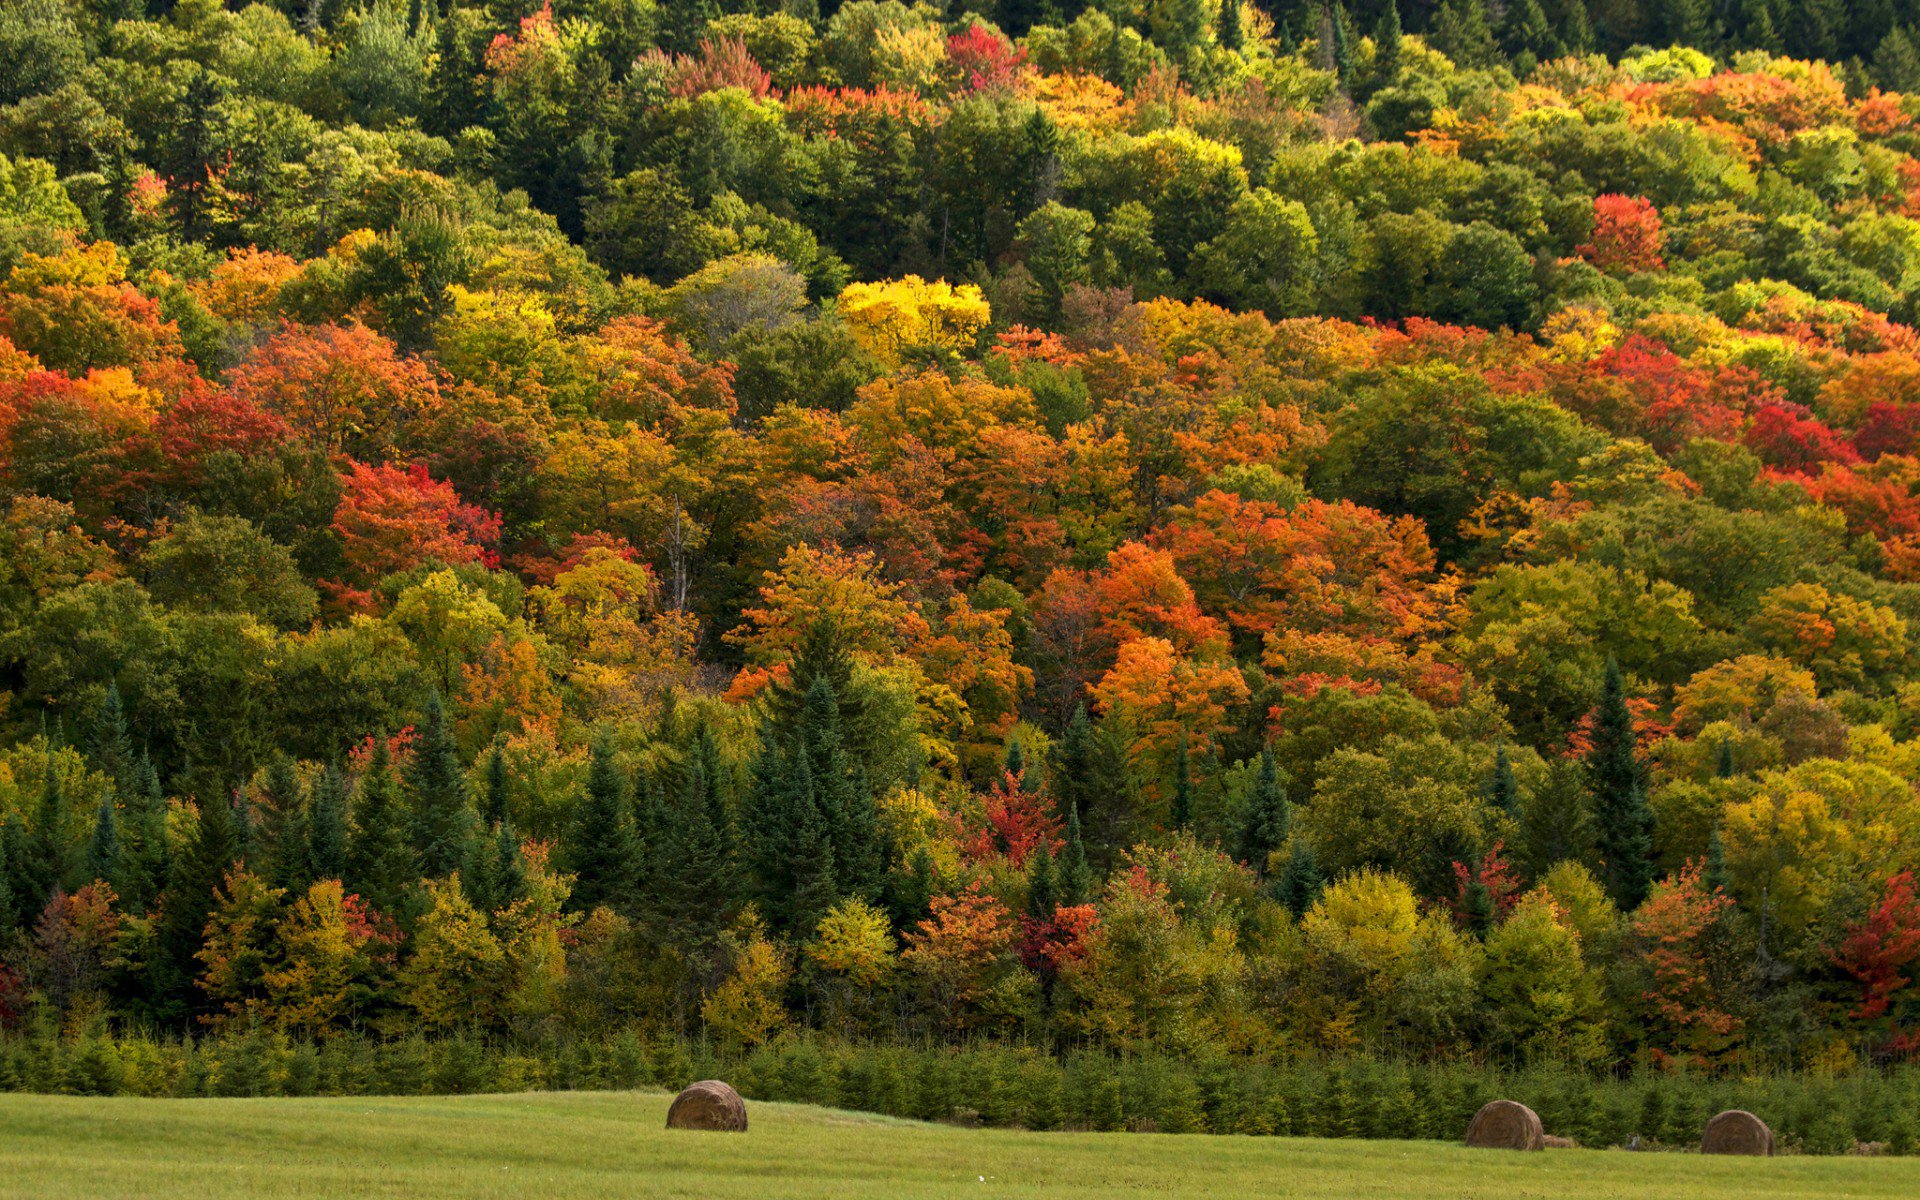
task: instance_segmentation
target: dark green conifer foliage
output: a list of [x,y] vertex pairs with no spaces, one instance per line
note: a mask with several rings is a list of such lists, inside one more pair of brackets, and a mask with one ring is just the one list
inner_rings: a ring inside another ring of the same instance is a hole
[[1390,0],[1376,37],[1375,83],[1377,87],[1391,86],[1397,78],[1402,52],[1403,27],[1397,0]]
[[615,762],[611,743],[603,733],[592,745],[586,792],[578,803],[563,840],[565,870],[577,875],[571,903],[582,912],[604,905],[623,912],[631,908],[634,898],[637,854],[623,778]]
[[0,822],[0,938],[12,932],[19,926],[19,908],[16,894],[20,875],[15,866],[21,859],[21,851],[24,845],[18,821],[10,819]]
[[314,794],[307,827],[308,874],[311,880],[344,879],[348,872],[348,802],[345,781],[337,766],[329,765],[323,773]]
[[251,863],[257,850],[257,834],[250,796],[246,782],[242,780],[232,790],[232,826],[237,861]]
[[1645,798],[1645,771],[1639,757],[1631,712],[1627,706],[1624,679],[1616,661],[1609,657],[1590,750],[1586,760],[1589,789],[1592,795],[1599,853],[1608,892],[1623,911],[1637,907],[1647,894],[1652,878],[1652,817]]
[[831,852],[839,892],[871,899],[879,896],[885,868],[876,807],[865,775],[843,744],[840,712],[834,689],[825,677],[817,677],[811,684],[798,722],[797,747],[807,762],[813,793],[813,807],[821,824],[821,833]]
[[1225,49],[1232,51],[1240,51],[1244,44],[1244,29],[1242,21],[1242,10],[1239,0],[1224,0],[1221,6],[1217,29],[1219,44]]
[[1108,730],[1094,727],[1083,705],[1078,707],[1060,741],[1054,747],[1051,780],[1056,807],[1061,814],[1077,810],[1085,828],[1088,861],[1096,873],[1103,875],[1111,871],[1119,848],[1130,843],[1134,783],[1123,746]]
[[117,897],[121,883],[122,847],[113,797],[111,791],[101,798],[87,851],[83,882],[101,880],[113,887]]
[[1182,733],[1176,756],[1168,826],[1175,831],[1191,830],[1193,823],[1193,785],[1190,759],[1186,736]]
[[1302,916],[1318,899],[1325,886],[1325,881],[1311,847],[1299,842],[1294,848],[1284,869],[1274,884],[1274,897],[1292,911],[1296,917]]
[[681,775],[676,801],[669,810],[659,863],[657,902],[670,942],[694,950],[711,949],[734,918],[739,887],[731,814],[724,790],[723,768],[712,730],[703,722],[696,726]]
[[1267,874],[1269,859],[1285,842],[1291,825],[1291,806],[1279,778],[1277,764],[1271,748],[1262,751],[1258,773],[1246,807],[1240,834],[1239,852],[1242,859],[1262,878]]
[[1719,824],[1716,822],[1710,837],[1702,877],[1703,884],[1711,891],[1724,891],[1727,884],[1725,852]]
[[358,786],[354,809],[355,827],[349,842],[349,876],[344,885],[384,912],[395,913],[421,873],[393,772],[390,749],[385,739],[376,737],[366,770]]
[[1723,736],[1719,745],[1716,766],[1716,778],[1727,779],[1734,777],[1735,772],[1735,765],[1730,738]]
[[144,751],[134,763],[123,809],[122,850],[122,898],[130,912],[149,908],[167,885],[170,859],[166,830],[167,803],[150,757]]
[[186,1016],[193,991],[190,984],[198,973],[195,956],[201,947],[207,919],[213,908],[215,893],[240,858],[233,825],[232,801],[227,795],[215,794],[199,799],[197,825],[176,865],[164,900],[155,953],[149,962],[149,988],[154,1015],[169,1024]]
[[131,739],[117,682],[110,682],[107,692],[95,717],[88,741],[88,757],[90,766],[106,775],[124,794],[132,786],[135,763]]
[[1054,857],[1049,839],[1042,837],[1031,855],[1028,877],[1027,913],[1037,921],[1051,920],[1057,907],[1057,892],[1055,880]]
[[1066,827],[1065,840],[1055,888],[1057,905],[1072,906],[1087,903],[1092,899],[1093,879],[1083,838],[1078,805],[1070,808]]
[[1908,30],[1896,25],[1883,36],[1874,52],[1872,62],[1874,75],[1882,87],[1905,94],[1920,90],[1920,52]]
[[509,777],[502,744],[496,739],[490,750],[487,763],[481,811],[481,819],[485,828],[490,830],[507,819],[509,807]]
[[465,771],[445,708],[438,694],[430,694],[406,780],[413,811],[414,841],[419,854],[421,874],[431,878],[443,877],[458,869],[466,859],[476,826]]
[[308,799],[293,761],[283,754],[275,757],[268,767],[266,782],[267,803],[265,809],[266,875],[270,883],[294,895],[304,892],[314,879],[311,870]]
[[56,770],[56,761],[50,741],[43,764],[42,777],[33,825],[32,857],[28,873],[31,892],[30,902],[36,910],[55,889],[66,885],[71,866],[68,840],[65,828],[66,806],[64,791]]
[[495,824],[490,841],[475,868],[462,876],[462,884],[470,902],[481,912],[489,913],[503,910],[525,895],[525,866],[518,838],[506,820]]

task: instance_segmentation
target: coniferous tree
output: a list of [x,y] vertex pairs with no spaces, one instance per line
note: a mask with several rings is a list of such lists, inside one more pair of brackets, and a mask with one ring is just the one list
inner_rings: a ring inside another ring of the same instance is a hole
[[497,738],[490,750],[487,763],[481,811],[481,819],[484,827],[490,830],[507,819],[509,806],[509,777],[503,747]]
[[1483,67],[1489,65],[1495,57],[1494,39],[1486,21],[1486,14],[1482,0],[1443,0],[1433,22],[1430,37],[1436,47],[1463,67]]
[[1329,25],[1331,31],[1333,66],[1337,77],[1343,86],[1350,86],[1353,78],[1353,49],[1354,37],[1350,19],[1344,4],[1337,2],[1331,6]]
[[1285,843],[1291,825],[1291,806],[1279,778],[1276,760],[1270,748],[1262,750],[1258,774],[1248,799],[1240,836],[1239,855],[1259,876],[1265,878],[1270,857]]
[[135,761],[120,692],[116,682],[110,682],[107,692],[95,717],[88,741],[89,765],[106,776],[123,794],[132,786]]
[[217,794],[201,800],[195,830],[176,865],[166,893],[153,957],[149,961],[150,1001],[155,1015],[168,1023],[183,1018],[188,1010],[191,980],[197,975],[195,956],[201,947],[207,920],[215,905],[215,894],[239,858],[230,797]]
[[20,860],[20,849],[24,844],[19,832],[19,823],[14,820],[0,821],[0,939],[14,931],[19,925],[19,908],[16,897],[18,878],[17,864]]
[[485,914],[502,910],[525,896],[525,865],[519,841],[508,820],[495,823],[490,843],[475,868],[462,876],[462,885],[474,907]]
[[85,881],[100,880],[113,887],[117,897],[121,886],[122,847],[113,797],[110,792],[102,797],[87,850],[85,870]]
[[1403,27],[1397,0],[1389,0],[1376,37],[1376,54],[1374,72],[1375,87],[1391,86],[1397,80],[1402,52]]
[[1325,886],[1325,880],[1319,868],[1316,856],[1310,847],[1303,843],[1296,843],[1285,867],[1273,886],[1274,897],[1298,917],[1303,916],[1318,899]]
[[430,694],[406,781],[413,812],[413,834],[423,876],[438,878],[454,872],[465,862],[474,832],[474,816],[464,768],[445,708],[438,694]]
[[54,753],[50,741],[43,764],[42,781],[33,824],[33,852],[27,875],[31,890],[30,902],[35,911],[57,887],[64,887],[69,871],[69,850],[65,827],[66,796],[57,773]]
[[1896,25],[1883,36],[1873,54],[1872,65],[1875,78],[1883,88],[1904,94],[1920,91],[1920,51],[1907,28]]
[[1711,833],[1702,875],[1702,882],[1710,891],[1723,892],[1727,884],[1725,855],[1720,826],[1717,821]]
[[1645,798],[1645,769],[1639,758],[1632,715],[1626,701],[1624,679],[1616,661],[1609,657],[1590,750],[1586,760],[1588,784],[1592,796],[1598,848],[1609,893],[1624,912],[1634,909],[1646,896],[1652,881],[1652,817]]
[[1186,736],[1182,733],[1175,760],[1173,785],[1169,819],[1169,827],[1174,831],[1191,830],[1193,823],[1193,788],[1190,759]]
[[251,862],[256,851],[256,832],[249,792],[245,782],[241,781],[232,791],[232,806],[231,821],[237,861]]
[[167,885],[170,860],[166,826],[167,804],[158,775],[148,754],[144,752],[134,763],[124,809],[122,863],[123,899],[130,909],[138,910],[150,907]]
[[637,856],[624,783],[613,756],[612,745],[604,733],[592,744],[586,792],[576,808],[563,840],[565,869],[576,875],[572,903],[583,912],[603,905],[626,912],[633,904]]
[[421,874],[392,768],[390,749],[385,739],[376,737],[366,771],[358,785],[354,808],[354,829],[349,841],[349,877],[345,885],[384,912],[395,913]]
[[831,849],[839,892],[871,899],[879,896],[885,869],[877,809],[865,776],[843,743],[838,703],[831,682],[818,676],[811,685],[797,725],[797,748],[806,759],[813,790],[814,809],[820,820],[824,839]]
[[306,794],[292,760],[284,754],[275,757],[267,770],[266,785],[268,805],[265,811],[266,875],[271,885],[285,889],[291,896],[303,893],[312,881],[308,806]]
[[717,744],[704,721],[696,727],[675,804],[670,809],[660,857],[657,906],[665,920],[669,939],[678,945],[699,951],[711,948],[735,917],[738,884],[731,816],[722,785],[722,769]]
[[1719,745],[1716,763],[1716,777],[1722,779],[1731,779],[1735,773],[1735,765],[1730,738],[1723,736]]
[[1028,893],[1026,909],[1027,914],[1039,922],[1052,919],[1058,903],[1053,854],[1050,839],[1042,837],[1031,855],[1031,862],[1028,873]]
[[1083,706],[1079,706],[1054,751],[1051,779],[1056,805],[1062,815],[1076,810],[1086,829],[1088,860],[1095,871],[1103,875],[1111,871],[1119,848],[1129,843],[1134,786],[1124,747],[1109,729],[1094,727]]
[[1539,0],[1509,0],[1501,25],[1499,41],[1503,50],[1511,57],[1516,58],[1524,54],[1533,56],[1534,61],[1553,57],[1560,46]]
[[323,773],[314,794],[307,826],[307,860],[309,876],[313,879],[343,879],[348,873],[349,857],[348,828],[348,803],[345,781],[337,766],[329,765]]
[[1240,0],[1222,0],[1217,27],[1218,41],[1221,47],[1230,51],[1240,51],[1244,45],[1244,37],[1243,14]]
[[1084,842],[1078,806],[1069,809],[1062,859],[1057,873],[1055,889],[1057,904],[1071,906],[1087,903],[1092,897],[1093,880]]

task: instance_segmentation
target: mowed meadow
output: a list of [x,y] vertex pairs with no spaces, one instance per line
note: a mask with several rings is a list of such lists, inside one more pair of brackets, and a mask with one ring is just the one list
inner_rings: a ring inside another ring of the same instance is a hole
[[1920,1165],[1911,1160],[1851,1157],[1711,1158],[1688,1154],[1574,1150],[1519,1154],[1435,1143],[1186,1135],[1043,1133],[958,1128],[789,1104],[750,1104],[750,1129],[742,1135],[664,1129],[667,1094],[615,1092],[431,1098],[164,1100],[0,1096],[0,1172],[8,1197],[74,1200],[380,1197],[474,1198],[536,1195],[561,1200],[644,1197],[758,1200],[932,1200],[953,1197],[1091,1198],[1143,1193],[1166,1197],[1267,1197],[1494,1198],[1757,1200],[1774,1197],[1908,1197],[1920,1190]]

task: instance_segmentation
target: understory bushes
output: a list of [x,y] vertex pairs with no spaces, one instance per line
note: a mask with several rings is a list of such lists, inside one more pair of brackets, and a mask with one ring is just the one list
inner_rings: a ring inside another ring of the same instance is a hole
[[1913,1154],[1920,1094],[1920,1070],[1908,1067],[1824,1076],[1780,1073],[1728,1078],[1647,1071],[1613,1078],[1562,1066],[1399,1062],[1376,1058],[1271,1063],[1073,1052],[1058,1056],[1030,1047],[985,1043],[961,1047],[858,1045],[802,1039],[748,1052],[727,1052],[704,1042],[643,1040],[631,1033],[596,1042],[509,1043],[462,1037],[385,1040],[344,1036],[315,1043],[256,1034],[196,1040],[18,1037],[0,1039],[0,1090],[80,1094],[191,1097],[447,1094],[546,1090],[677,1089],[698,1078],[726,1078],[749,1100],[796,1102],[963,1124],[1046,1129],[1456,1140],[1478,1106],[1500,1096],[1533,1106],[1549,1131],[1588,1146],[1691,1147],[1714,1112],[1743,1107],[1766,1119],[1788,1152]]

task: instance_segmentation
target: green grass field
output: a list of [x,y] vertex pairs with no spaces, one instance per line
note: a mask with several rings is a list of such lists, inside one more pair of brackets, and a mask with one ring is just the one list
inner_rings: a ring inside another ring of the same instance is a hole
[[147,1100],[0,1095],[0,1196],[88,1198],[368,1197],[767,1198],[1105,1197],[1123,1195],[1198,1197],[1615,1198],[1910,1197],[1920,1193],[1920,1160],[1791,1157],[1768,1160],[1713,1159],[1683,1154],[1565,1151],[1520,1155],[1428,1143],[1125,1134],[1059,1134],[957,1129],[790,1105],[750,1104],[751,1130],[746,1136],[673,1132],[662,1129],[668,1096],[648,1093],[561,1093],[505,1096],[404,1099]]

